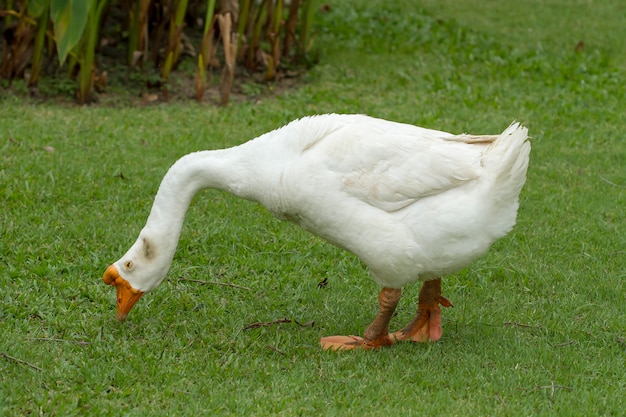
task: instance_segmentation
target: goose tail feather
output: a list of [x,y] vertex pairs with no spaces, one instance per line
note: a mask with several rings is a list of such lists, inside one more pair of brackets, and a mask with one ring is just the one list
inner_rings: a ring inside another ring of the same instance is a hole
[[490,145],[485,154],[483,161],[486,170],[492,174],[494,182],[493,185],[497,195],[504,200],[513,200],[517,201],[518,196],[525,182],[529,161],[531,146],[528,140],[528,129],[517,122],[514,122]]
[[485,213],[493,220],[489,223],[497,239],[509,232],[515,224],[519,205],[519,195],[525,182],[529,161],[531,146],[528,140],[528,129],[517,123],[513,123],[487,148],[482,161],[486,172],[484,186],[484,191],[488,197],[484,201],[490,201],[489,207]]

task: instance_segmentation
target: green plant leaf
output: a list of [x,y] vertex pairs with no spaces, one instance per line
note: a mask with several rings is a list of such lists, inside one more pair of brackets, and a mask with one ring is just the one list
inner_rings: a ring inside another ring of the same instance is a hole
[[35,18],[38,18],[44,14],[47,10],[51,0],[29,0],[27,3],[27,10],[29,15]]
[[95,0],[51,0],[51,16],[54,26],[54,34],[57,45],[58,56],[60,63],[63,63],[68,54],[78,43],[81,40],[88,17],[89,9],[94,6]]

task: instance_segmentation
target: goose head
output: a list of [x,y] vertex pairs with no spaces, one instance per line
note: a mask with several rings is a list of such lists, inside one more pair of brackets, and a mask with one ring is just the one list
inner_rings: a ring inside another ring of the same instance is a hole
[[117,319],[121,321],[125,319],[130,311],[139,299],[146,293],[151,291],[163,281],[169,269],[171,258],[159,252],[154,244],[146,236],[140,236],[135,243],[122,258],[107,267],[102,278],[105,284],[115,286],[117,290]]

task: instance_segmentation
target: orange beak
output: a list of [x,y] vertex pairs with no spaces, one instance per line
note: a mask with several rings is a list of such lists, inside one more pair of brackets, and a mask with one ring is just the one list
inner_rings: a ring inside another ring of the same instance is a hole
[[125,319],[132,308],[139,299],[145,293],[132,287],[129,282],[122,278],[114,265],[110,265],[106,270],[102,278],[105,284],[110,285],[115,285],[117,289],[117,318],[120,322]]

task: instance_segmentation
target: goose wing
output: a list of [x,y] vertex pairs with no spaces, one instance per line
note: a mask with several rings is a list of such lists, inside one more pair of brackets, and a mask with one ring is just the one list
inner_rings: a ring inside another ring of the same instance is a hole
[[343,192],[370,205],[389,212],[399,210],[425,197],[444,192],[474,180],[481,174],[481,158],[485,144],[471,144],[455,140],[456,136],[447,133],[418,128],[413,130],[411,126],[387,122],[380,125],[352,127],[336,131],[331,136],[337,135],[336,140],[327,141],[326,165],[329,170],[337,174]]

